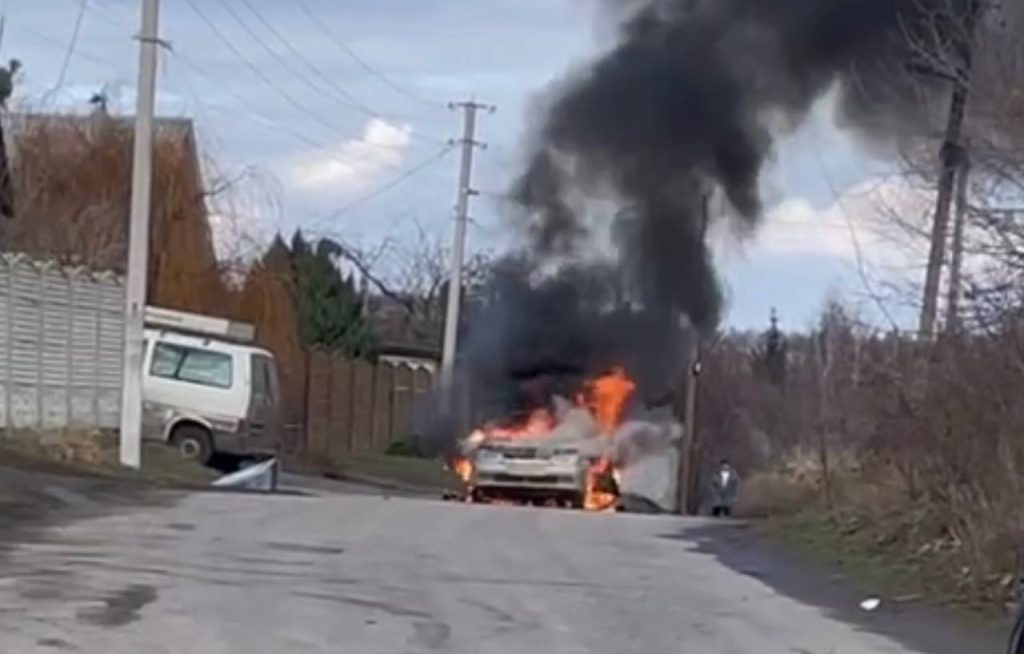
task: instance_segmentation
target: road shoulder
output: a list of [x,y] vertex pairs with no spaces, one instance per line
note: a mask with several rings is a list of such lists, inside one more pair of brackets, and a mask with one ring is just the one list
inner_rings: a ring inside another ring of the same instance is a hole
[[[739,573],[756,579],[779,593],[820,609],[831,617],[856,626],[862,630],[888,637],[914,650],[933,654],[994,653],[1003,651],[1009,627],[1004,621],[969,615],[944,607],[935,607],[916,601],[896,601],[893,597],[871,592],[833,568],[813,561],[773,539],[749,523],[704,521],[677,534],[668,534],[666,538],[695,543],[695,551],[712,556],[722,564]],[[882,601],[875,611],[865,611],[860,604],[871,596]]]

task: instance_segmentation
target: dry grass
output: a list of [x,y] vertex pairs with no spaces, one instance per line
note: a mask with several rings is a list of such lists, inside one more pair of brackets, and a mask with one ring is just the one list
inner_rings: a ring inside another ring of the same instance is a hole
[[[126,265],[128,220],[131,186],[131,158],[133,135],[130,121],[101,116],[21,115],[10,118],[10,137],[15,158],[14,174],[15,218],[0,227],[5,249],[99,270],[123,271]],[[203,313],[223,311],[227,295],[216,257],[205,202],[205,195],[190,123],[183,121],[163,121],[158,124],[155,152],[149,293],[153,304]]]
[[[807,467],[782,466],[772,471],[755,473],[744,482],[736,512],[742,517],[761,519],[766,530],[814,559],[838,568],[865,590],[894,599],[922,599],[988,610],[1004,608],[1014,589],[1013,562],[1003,555],[1012,548],[1004,542],[981,554],[962,539],[950,523],[956,518],[927,497],[909,497],[898,474],[887,468],[850,468],[835,472],[832,506],[826,505],[820,482],[820,470],[814,470],[806,458]],[[1002,528],[991,516],[979,516],[972,533],[991,533]]]
[[143,449],[143,466],[141,471],[128,470],[120,466],[118,460],[118,444],[116,435],[95,431],[54,430],[41,432],[30,431],[20,432],[11,437],[0,439],[0,464],[34,472],[62,475],[83,475],[117,479],[134,480],[172,486],[205,486],[216,477],[216,473],[196,463],[185,461],[172,449],[161,443],[145,442]]

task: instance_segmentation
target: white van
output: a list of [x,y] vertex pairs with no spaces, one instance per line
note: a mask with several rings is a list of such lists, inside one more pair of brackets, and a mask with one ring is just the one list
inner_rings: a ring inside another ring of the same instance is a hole
[[259,457],[275,453],[279,443],[279,385],[274,358],[270,352],[250,345],[255,334],[252,326],[217,318],[147,307],[146,316],[143,398],[144,402],[144,433],[147,438],[162,440],[174,446],[183,456],[207,464],[215,454]]

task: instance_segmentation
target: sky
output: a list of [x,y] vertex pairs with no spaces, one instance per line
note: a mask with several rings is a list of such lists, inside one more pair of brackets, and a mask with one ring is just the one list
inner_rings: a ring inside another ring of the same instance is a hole
[[[461,115],[447,103],[473,99],[496,108],[479,116],[477,139],[487,144],[475,154],[469,250],[499,252],[510,243],[503,195],[515,177],[525,143],[546,91],[610,45],[614,30],[592,0],[162,0],[160,34],[168,46],[162,51],[158,79],[158,113],[194,119],[209,180],[230,180],[229,193],[220,198],[213,217],[223,250],[240,250],[299,227],[312,236],[335,236],[372,252],[381,242],[415,245],[418,238],[450,238],[459,155],[450,142],[461,135]],[[877,235],[879,197],[905,208],[905,189],[884,177],[885,165],[834,126],[825,97],[805,126],[781,142],[762,183],[769,207],[761,231],[742,239],[725,231],[714,236],[715,249],[728,302],[725,324],[740,329],[764,329],[773,306],[788,329],[809,327],[829,298],[843,298],[872,322],[907,324],[910,315],[894,307],[882,312],[874,301],[873,274],[906,256]],[[21,59],[24,69],[15,94],[16,109],[87,112],[89,97],[104,90],[112,113],[134,112],[139,0],[0,0],[5,19],[0,57]]]

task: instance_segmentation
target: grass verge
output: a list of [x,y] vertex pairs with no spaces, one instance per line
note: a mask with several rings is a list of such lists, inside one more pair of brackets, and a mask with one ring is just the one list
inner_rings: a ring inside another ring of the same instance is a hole
[[337,474],[355,479],[362,478],[425,490],[441,492],[447,490],[456,490],[460,483],[444,466],[440,460],[403,456],[380,454],[361,454],[347,456],[333,462],[332,468]]
[[331,458],[302,455],[291,455],[284,458],[285,469],[300,474],[316,474],[386,487],[403,488],[416,491],[433,492],[455,491],[461,488],[461,484],[439,459],[391,454],[371,454],[367,453]]
[[[800,504],[786,504],[774,512],[762,503],[758,505],[759,529],[801,556],[839,572],[861,591],[897,602],[924,601],[936,605],[950,605],[992,615],[1004,612],[1015,578],[1007,571],[985,575],[972,572],[963,547],[948,531],[944,517],[925,501],[912,501],[880,484],[847,483],[838,493],[831,508],[826,507],[812,488]],[[783,497],[792,497],[792,491],[778,493]]]
[[169,486],[207,486],[218,474],[196,463],[184,460],[172,449],[161,443],[149,442],[143,444],[141,471],[129,469],[119,464],[117,435],[105,433],[54,432],[38,434],[20,434],[11,438],[0,439],[0,465],[24,471],[55,475],[96,477],[113,480],[131,480]]

